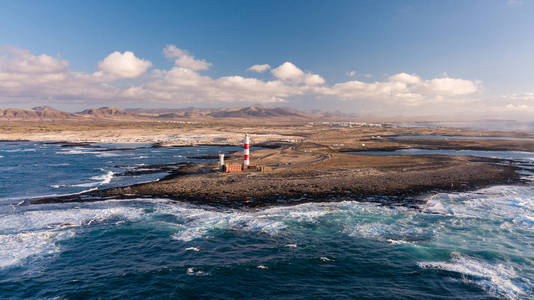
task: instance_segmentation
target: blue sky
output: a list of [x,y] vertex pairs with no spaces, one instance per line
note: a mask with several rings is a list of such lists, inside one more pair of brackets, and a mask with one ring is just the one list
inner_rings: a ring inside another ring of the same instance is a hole
[[[121,107],[237,106],[255,103],[309,108],[350,110],[367,114],[428,115],[442,113],[431,108],[457,106],[470,111],[483,111],[489,117],[499,113],[499,107],[509,107],[503,112],[506,117],[527,118],[534,115],[534,1],[481,0],[477,1],[84,1],[0,1],[0,46],[27,52],[23,54],[10,50],[0,56],[0,74],[4,71],[4,78],[17,78],[16,74],[27,74],[27,70],[15,71],[13,66],[43,63],[31,58],[45,55],[68,64],[66,69],[44,70],[51,65],[34,66],[37,73],[60,73],[69,78],[52,83],[56,88],[37,86],[36,82],[49,83],[48,79],[29,77],[30,84],[22,80],[0,88],[0,106],[28,107],[38,104],[47,104],[69,110],[109,103]],[[208,68],[196,69],[189,73],[198,85],[218,86],[212,91],[186,84],[185,73],[168,78],[172,72],[190,68],[173,60],[181,56],[165,57],[162,50],[169,45],[188,52],[187,56],[210,64]],[[134,64],[142,61],[151,63],[143,72],[124,76],[109,68],[123,64]],[[98,64],[115,52],[123,54],[128,51],[134,54],[132,60],[117,55],[105,72]],[[112,86],[107,95],[97,95],[80,91],[95,89],[100,85]],[[246,70],[254,64],[268,64],[271,68],[261,73]],[[283,71],[290,72],[293,65],[304,75],[276,77]],[[311,84],[304,79],[314,74],[325,80]],[[60,89],[69,89],[69,84],[80,88],[61,95]],[[87,78],[97,72],[106,73],[97,80]],[[291,63],[277,73],[273,72],[285,62]],[[397,74],[416,76],[412,78],[399,77],[391,78]],[[82,81],[78,73],[86,75]]]

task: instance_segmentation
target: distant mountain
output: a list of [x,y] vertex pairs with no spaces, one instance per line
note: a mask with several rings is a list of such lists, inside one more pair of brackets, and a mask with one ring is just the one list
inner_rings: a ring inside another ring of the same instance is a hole
[[286,117],[298,117],[300,118],[305,117],[304,115],[292,110],[285,108],[270,108],[254,106],[247,107],[228,109],[224,109],[210,113],[207,115],[216,118],[237,118],[256,117],[263,118]]
[[179,114],[188,113],[207,113],[218,110],[220,109],[208,108],[187,107],[185,108],[157,108],[153,109],[141,108],[126,108],[125,111],[129,112],[145,114],[164,114],[175,113]]
[[101,119],[108,119],[137,118],[145,118],[148,116],[130,112],[128,112],[119,108],[113,107],[103,107],[95,109],[87,109],[81,112],[75,114],[76,115]]
[[247,106],[249,107],[227,108],[199,108],[191,107],[179,109],[142,109],[138,108],[134,109],[125,109],[129,112],[154,114],[158,118],[170,119],[177,118],[251,118],[272,118],[295,117],[302,118],[307,116],[308,114],[287,108],[270,108],[258,106]]
[[157,116],[157,118],[173,119],[174,118],[197,118],[206,117],[208,113],[204,112],[174,112],[172,113],[162,113]]
[[122,120],[177,119],[200,119],[204,118],[211,119],[238,118],[271,118],[293,120],[298,119],[302,120],[307,119],[334,118],[343,116],[341,112],[329,113],[314,111],[298,111],[293,109],[277,107],[273,108],[258,106],[252,106],[233,108],[199,108],[191,107],[180,109],[144,109],[140,108],[132,109],[122,109],[114,107],[104,107],[87,109],[77,113],[71,113],[65,112],[46,106],[42,106],[31,109],[20,109],[14,108],[0,109],[0,120],[59,120],[76,119],[80,120],[87,119]]
[[74,114],[54,109],[50,107],[46,106],[36,107],[32,109],[20,109],[14,108],[0,109],[0,120],[17,120],[28,121],[51,120],[58,120],[75,119],[79,117]]

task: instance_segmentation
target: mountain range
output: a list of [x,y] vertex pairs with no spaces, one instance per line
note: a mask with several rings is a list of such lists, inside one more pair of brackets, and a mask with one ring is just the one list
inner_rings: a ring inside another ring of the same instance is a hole
[[71,113],[58,110],[48,106],[42,106],[29,109],[10,108],[4,109],[0,109],[0,120],[17,121],[40,121],[63,120],[143,120],[182,119],[195,119],[204,118],[215,119],[238,118],[264,118],[295,119],[302,120],[326,116],[326,114],[314,112],[303,112],[287,108],[276,107],[272,108],[257,106],[252,106],[233,108],[196,108],[192,107],[181,109],[144,109],[140,108],[128,109],[122,109],[114,107],[105,107],[88,109],[75,113]]

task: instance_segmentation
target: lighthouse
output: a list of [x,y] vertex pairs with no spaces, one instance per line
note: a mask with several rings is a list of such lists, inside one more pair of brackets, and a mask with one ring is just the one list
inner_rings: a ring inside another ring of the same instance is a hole
[[245,168],[249,166],[250,162],[250,140],[248,134],[245,134],[244,143],[244,162],[243,164]]

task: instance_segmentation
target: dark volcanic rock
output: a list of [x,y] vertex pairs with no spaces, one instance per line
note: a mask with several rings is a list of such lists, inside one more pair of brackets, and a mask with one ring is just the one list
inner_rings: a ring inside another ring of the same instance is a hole
[[433,157],[432,161],[442,167],[413,168],[405,167],[398,169],[391,168],[365,175],[359,169],[325,170],[316,169],[294,172],[289,169],[271,173],[253,173],[225,174],[216,172],[209,165],[188,163],[175,170],[161,181],[89,192],[84,194],[35,200],[31,203],[43,203],[93,201],[108,199],[157,198],[166,198],[200,204],[233,207],[256,207],[283,203],[288,204],[348,200],[372,201],[388,205],[402,205],[414,208],[423,201],[418,195],[440,191],[462,191],[475,189],[489,185],[520,182],[519,176],[516,172],[516,168],[508,166],[482,163],[460,163],[447,157]]

